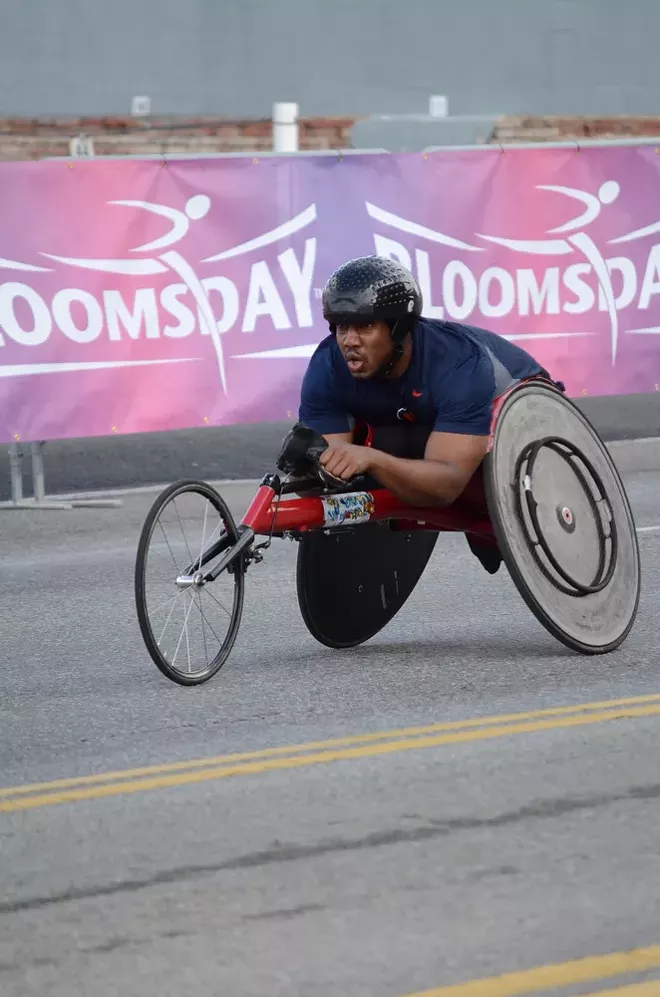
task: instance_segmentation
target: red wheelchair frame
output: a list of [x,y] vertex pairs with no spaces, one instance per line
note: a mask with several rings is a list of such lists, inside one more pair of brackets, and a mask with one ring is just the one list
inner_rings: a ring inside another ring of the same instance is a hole
[[[452,505],[444,507],[418,507],[409,505],[395,497],[388,489],[381,487],[353,492],[340,492],[332,497],[340,500],[343,495],[368,494],[371,500],[364,506],[366,515],[357,522],[391,521],[393,528],[407,531],[422,530],[469,533],[494,539],[494,530],[488,513],[481,465],[459,498]],[[301,495],[283,499],[284,492],[279,489],[279,479],[272,475],[267,475],[260,485],[238,528],[249,529],[253,535],[281,536],[285,534],[303,534],[312,530],[330,528],[334,523],[327,518],[325,502],[329,498],[325,495],[309,497]],[[519,382],[497,398],[494,402],[487,453],[492,449],[496,425],[502,406],[511,393],[522,384],[535,380],[546,380],[538,377]],[[344,523],[350,526],[350,517]]]
[[[414,507],[400,501],[386,488],[378,488],[367,491],[372,500],[368,504],[368,522],[389,520],[396,521],[398,527],[408,532],[419,529],[492,535],[493,529],[484,504],[470,503],[464,495],[450,507]],[[250,528],[255,535],[282,535],[288,533],[305,533],[315,529],[329,528],[334,524],[326,516],[324,496],[280,498],[276,489],[268,480],[260,485],[254,498],[241,521],[242,526]],[[333,496],[339,500],[345,496],[365,493],[346,492]],[[480,485],[479,477],[472,478],[471,484]],[[367,518],[357,521],[365,522]]]

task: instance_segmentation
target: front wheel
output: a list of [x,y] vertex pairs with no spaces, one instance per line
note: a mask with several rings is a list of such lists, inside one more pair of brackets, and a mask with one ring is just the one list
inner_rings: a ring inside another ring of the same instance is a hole
[[135,567],[135,595],[138,620],[146,647],[155,664],[166,677],[181,685],[201,684],[215,675],[225,662],[236,640],[244,603],[244,554],[239,554],[212,582],[203,579],[240,538],[235,521],[226,503],[212,487],[202,481],[186,480],[169,485],[155,500],[145,520],[139,541]]

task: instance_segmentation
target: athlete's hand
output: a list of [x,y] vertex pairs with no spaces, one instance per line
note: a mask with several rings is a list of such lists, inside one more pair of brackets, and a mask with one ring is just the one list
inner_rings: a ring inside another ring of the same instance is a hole
[[328,473],[344,481],[348,481],[359,475],[368,473],[372,465],[373,459],[373,452],[371,448],[348,443],[336,443],[329,446],[320,456],[319,461]]

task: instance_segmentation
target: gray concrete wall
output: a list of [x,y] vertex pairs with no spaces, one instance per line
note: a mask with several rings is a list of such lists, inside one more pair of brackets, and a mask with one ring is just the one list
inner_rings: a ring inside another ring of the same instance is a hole
[[[52,494],[162,484],[185,477],[203,478],[207,480],[257,478],[272,469],[283,438],[291,424],[282,422],[257,425],[217,427],[173,432],[79,440],[52,441],[46,444],[44,455],[47,491]],[[660,392],[652,395],[640,395],[576,399],[577,403],[607,441],[628,441],[660,436]],[[634,469],[660,468],[658,442],[652,448],[634,449]],[[8,447],[0,449],[0,501],[7,501],[10,497]],[[32,493],[30,450],[27,446],[24,464],[26,496]]]
[[659,95],[655,57],[660,30],[659,0],[455,0],[183,0],[0,0],[0,115],[90,115],[127,113],[133,94],[151,95],[153,113],[216,113],[225,115],[268,116],[274,100],[298,100],[303,115],[426,112],[429,94],[448,94],[452,113],[518,113],[657,114]]

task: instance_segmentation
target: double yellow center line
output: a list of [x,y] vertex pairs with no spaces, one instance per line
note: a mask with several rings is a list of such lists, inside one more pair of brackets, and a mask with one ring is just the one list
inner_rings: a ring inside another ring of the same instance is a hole
[[42,807],[199,783],[237,776],[252,775],[342,761],[381,756],[413,750],[487,740],[514,735],[584,726],[619,720],[660,715],[660,693],[643,696],[443,723],[356,735],[347,737],[218,756],[12,787],[0,788],[0,814]]
[[409,994],[408,997],[519,997],[584,984],[607,979],[620,985],[602,990],[589,990],[589,997],[658,997],[660,993],[660,979],[655,979],[621,984],[620,978],[660,969],[660,945],[582,958],[559,964],[550,964],[494,977],[484,978]]

